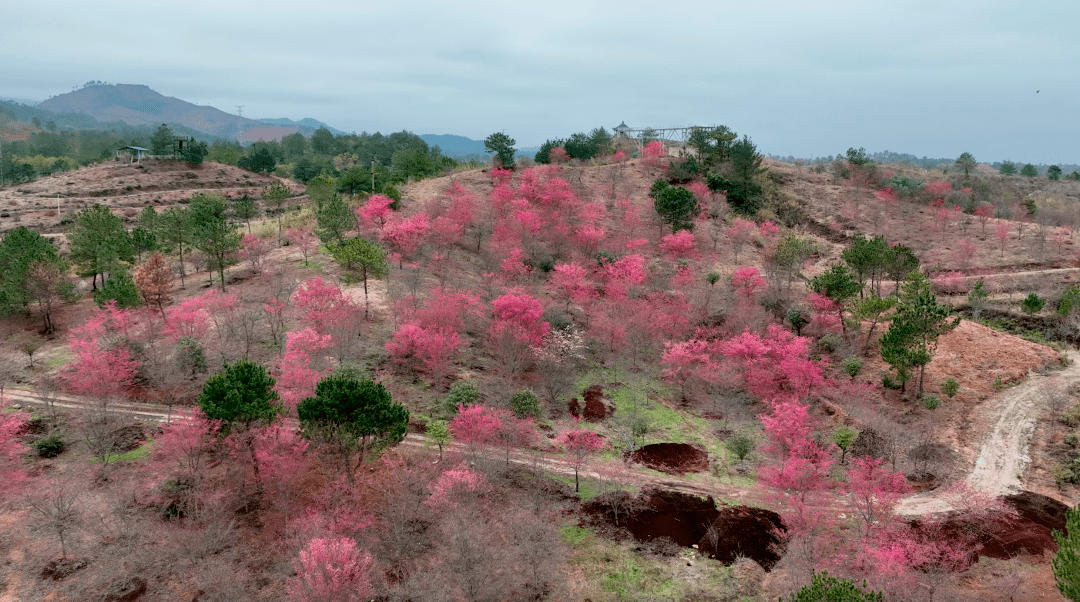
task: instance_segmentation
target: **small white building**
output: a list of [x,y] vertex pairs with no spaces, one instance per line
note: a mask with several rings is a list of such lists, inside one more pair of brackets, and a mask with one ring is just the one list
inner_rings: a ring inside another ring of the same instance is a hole
[[128,158],[130,162],[138,162],[149,154],[150,150],[145,148],[134,146],[125,146],[116,150],[116,159],[120,161],[122,154]]

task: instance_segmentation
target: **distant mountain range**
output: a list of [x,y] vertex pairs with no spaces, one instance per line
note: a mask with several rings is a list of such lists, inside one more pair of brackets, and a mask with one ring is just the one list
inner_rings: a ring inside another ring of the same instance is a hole
[[326,128],[336,136],[347,135],[348,132],[341,131],[313,118],[306,118],[296,121],[286,118],[261,118],[257,120],[265,124],[278,125],[297,128],[306,135],[309,135],[320,128]]
[[473,140],[463,136],[447,134],[438,135],[432,134],[425,134],[418,136],[431,146],[438,146],[444,156],[453,157],[462,157],[470,155],[476,155],[489,156],[490,154],[485,150],[483,141]]
[[[471,139],[463,136],[447,134],[437,135],[431,133],[418,136],[431,146],[439,146],[443,155],[455,158],[489,157],[493,154],[486,151],[484,141]],[[516,149],[518,156],[527,156],[532,157],[541,147],[520,147]]]
[[255,120],[234,115],[210,106],[201,106],[173,97],[167,97],[143,85],[121,84],[96,84],[53,97],[36,104],[34,109],[60,114],[75,114],[87,116],[101,122],[121,122],[131,125],[156,125],[161,123],[174,124],[197,131],[209,136],[252,142],[258,140],[278,140],[287,135],[297,132],[309,135],[321,127],[326,127],[336,134],[346,133],[311,118],[295,121],[285,118]]
[[0,96],[0,101],[7,101],[25,105],[29,106],[33,106],[37,105],[40,101],[21,98],[6,97]]

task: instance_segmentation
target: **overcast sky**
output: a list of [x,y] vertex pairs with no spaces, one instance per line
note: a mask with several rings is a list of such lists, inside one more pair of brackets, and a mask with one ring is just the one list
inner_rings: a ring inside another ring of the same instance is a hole
[[313,117],[345,131],[447,133],[478,139],[502,130],[524,147],[598,126],[673,127],[722,124],[751,137],[761,152],[808,157],[835,154],[853,146],[949,158],[968,150],[983,162],[1008,159],[1037,163],[1080,163],[1080,35],[1080,1],[896,0],[886,3],[863,0],[563,1],[530,2],[321,0],[240,2],[191,0],[171,3],[131,0],[5,2],[0,20],[0,96],[42,100],[92,80],[147,85],[163,94],[233,112],[241,104],[246,117]]

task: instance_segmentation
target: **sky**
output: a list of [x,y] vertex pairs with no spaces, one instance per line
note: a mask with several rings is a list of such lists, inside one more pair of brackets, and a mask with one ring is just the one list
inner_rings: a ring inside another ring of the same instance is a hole
[[634,128],[724,125],[752,139],[762,153],[811,157],[842,153],[850,147],[946,158],[969,152],[982,161],[1080,164],[1080,38],[1072,31],[1080,21],[1080,2],[1071,0],[1024,3],[1015,0],[851,1],[728,0],[664,2],[555,0],[545,2],[320,0],[239,2],[37,1],[5,3],[0,20],[0,96],[44,100],[92,80],[146,85],[165,95],[235,113],[240,104],[246,117],[312,117],[344,131],[456,134],[479,139],[501,130],[525,147],[604,125],[609,131],[623,121]]

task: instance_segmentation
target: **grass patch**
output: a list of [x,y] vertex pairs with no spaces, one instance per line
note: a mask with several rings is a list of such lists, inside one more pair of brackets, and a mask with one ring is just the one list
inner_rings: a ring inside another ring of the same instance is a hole
[[[587,502],[601,493],[599,484],[594,480],[581,475],[579,482],[580,490],[576,493],[582,502]],[[555,473],[549,473],[548,475],[551,479],[568,485],[573,487],[574,483],[574,476]],[[587,470],[587,466],[582,468]]]
[[[125,453],[111,456],[110,463],[116,463],[121,462],[128,463],[140,461],[148,457],[152,451],[153,440],[147,440],[142,445],[135,449]],[[102,458],[95,456],[91,458],[92,462],[98,463],[102,462]]]
[[590,538],[594,537],[591,531],[585,528],[574,525],[564,525],[558,530],[561,537],[574,548],[583,547],[583,543]]
[[[735,592],[735,582],[730,568],[704,558],[694,551],[686,550],[674,557],[662,557],[634,552],[632,544],[611,542],[577,526],[564,526],[559,532],[572,548],[569,562],[583,578],[571,594],[577,599],[589,599],[595,602],[617,602],[637,600],[690,600],[702,592]],[[687,560],[693,560],[693,567],[688,567]]]

